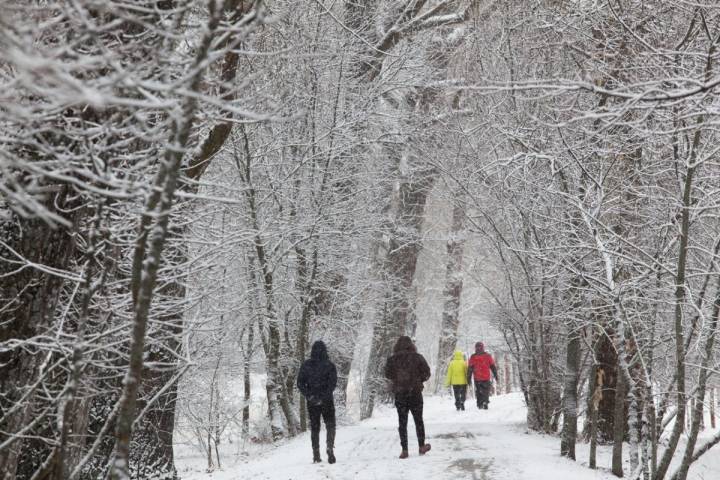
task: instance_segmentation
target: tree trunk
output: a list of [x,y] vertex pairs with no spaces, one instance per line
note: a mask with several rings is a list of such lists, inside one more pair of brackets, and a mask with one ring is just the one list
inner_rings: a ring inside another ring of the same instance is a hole
[[615,409],[613,427],[612,470],[613,475],[619,477],[623,477],[623,464],[622,462],[623,442],[625,438],[625,421],[626,417],[625,408],[626,389],[624,376],[620,374],[617,377],[614,405]]
[[[169,144],[174,147],[166,149],[163,161],[154,183],[156,188],[147,200],[133,259],[132,293],[135,317],[132,326],[128,371],[123,382],[123,389],[119,402],[116,436],[115,458],[110,473],[111,480],[124,480],[130,477],[130,444],[138,392],[141,384],[144,365],[144,355],[145,337],[150,309],[168,229],[170,212],[174,202],[181,163],[195,118],[197,100],[193,94],[182,101],[182,116],[178,117],[173,124]],[[214,11],[208,21],[207,29],[199,45],[195,58],[195,66],[187,86],[190,92],[199,93],[206,68],[200,68],[206,61],[221,15]]]
[[260,284],[260,290],[264,295],[263,314],[259,317],[264,319],[264,325],[267,329],[267,342],[262,342],[265,353],[267,378],[266,383],[267,402],[273,440],[277,440],[285,434],[285,428],[283,422],[284,415],[288,427],[288,431],[292,436],[297,431],[297,427],[287,394],[284,375],[280,363],[281,330],[275,303],[274,271],[266,253],[266,243],[261,235],[261,231],[255,187],[253,183],[252,167],[254,158],[250,149],[248,136],[243,128],[244,152],[244,160],[237,154],[235,160],[239,175],[245,184],[245,195],[250,223],[250,228],[254,231],[253,245],[254,259],[257,263],[257,267],[260,279],[254,272],[255,266],[249,266],[252,285]]
[[628,409],[628,426],[629,448],[630,472],[633,476],[637,473],[640,465],[640,448],[641,440],[640,435],[641,431],[643,407],[641,398],[639,394],[640,390],[638,387],[636,379],[632,378],[633,383],[630,389],[629,396],[630,401]]
[[366,374],[362,391],[361,408],[361,419],[369,418],[372,414],[376,397],[384,385],[383,366],[398,336],[407,334],[414,308],[414,299],[411,295],[413,282],[418,256],[422,247],[420,232],[426,199],[435,179],[433,172],[417,173],[420,178],[415,181],[405,181],[400,184],[394,212],[395,226],[391,234],[386,258],[383,264],[383,276],[387,282],[382,304],[377,310]]
[[512,365],[510,356],[506,353],[503,358],[504,358],[503,362],[504,366],[504,384],[505,386],[504,393],[512,393]]
[[[69,228],[62,226],[56,228],[39,219],[25,219],[14,215],[0,222],[0,230],[4,244],[0,244],[0,257],[45,266],[45,270],[30,268],[17,269],[17,263],[0,261],[0,296],[3,306],[0,312],[0,344],[13,340],[20,344],[47,329],[54,329],[54,317],[64,279],[57,275],[47,273],[49,269],[60,271],[70,270],[70,265],[76,253],[76,245],[73,234],[74,226]],[[0,477],[7,480],[15,479],[24,441],[15,434],[29,424],[32,414],[35,384],[42,373],[43,366],[50,358],[31,345],[27,349],[18,347],[0,352],[0,406]],[[59,193],[52,198],[51,210],[66,211],[73,212],[70,189],[64,186]],[[72,224],[77,220],[72,217],[64,218]]]
[[[356,305],[349,295],[345,295],[345,298],[341,299],[343,305],[342,310],[347,321],[343,326],[344,332],[348,336],[347,340],[344,344],[332,349],[338,373],[338,381],[335,393],[335,398],[336,408],[339,416],[346,415],[349,407],[347,402],[348,392],[348,388],[351,372],[354,353],[358,332],[358,325],[361,323],[362,311],[359,305]],[[347,285],[344,290],[347,294],[349,291]]]
[[[136,428],[132,439],[134,446],[131,456],[132,477],[143,478],[151,474],[160,479],[176,479],[177,475],[174,464],[173,439],[179,365],[177,360],[180,356],[181,344],[178,338],[183,329],[183,312],[177,312],[164,319],[155,337],[162,339],[162,345],[151,345],[147,354],[150,364],[160,366],[153,368],[144,368],[142,390],[139,396],[137,408],[141,411],[146,408],[147,402],[158,396]],[[185,172],[186,177],[196,182],[200,179],[211,163],[212,159],[229,138],[233,123],[226,121],[214,126],[210,131],[201,146],[196,157],[191,159]],[[221,80],[228,83],[220,85],[221,98],[228,103],[234,99],[234,90],[230,84],[237,75],[239,55],[236,51],[226,51],[221,68]],[[236,23],[252,11],[253,3],[240,0],[230,0],[224,4],[224,14],[230,15],[230,21]],[[167,263],[174,265],[184,265],[188,258],[186,245],[179,245]],[[172,282],[164,293],[181,301],[185,298],[185,287],[180,283]],[[185,234],[184,227],[170,229],[169,236],[177,241],[184,242]],[[181,186],[192,193],[197,193],[198,183]],[[234,37],[228,36],[221,48],[227,47]]]
[[[295,248],[297,259],[297,281],[301,308],[301,312],[297,334],[295,349],[295,361],[293,366],[290,370],[289,388],[295,388],[295,382],[301,364],[304,362],[308,348],[309,325],[310,321],[314,292],[316,289],[315,283],[318,267],[318,251],[316,245],[312,257],[312,264],[308,266],[308,260],[305,250],[298,244]],[[299,429],[303,432],[307,430],[307,414],[305,406],[305,399],[300,397],[299,413],[300,417],[299,424]]]
[[[686,412],[686,395],[684,334],[683,330],[685,301],[686,297],[686,274],[690,225],[690,211],[692,207],[692,190],[695,167],[694,158],[691,158],[687,170],[683,190],[682,215],[679,235],[680,241],[675,284],[674,333],[675,347],[676,384],[677,388],[675,424],[664,453],[657,468],[654,480],[664,480],[677,447],[684,427]],[[694,138],[694,147],[693,152],[697,151],[700,138],[700,124],[702,120],[700,118]]]
[[592,470],[597,468],[596,458],[597,444],[598,408],[603,395],[604,375],[604,371],[600,368],[593,366],[594,374],[590,376],[593,387],[589,391],[588,407],[589,417],[589,422],[588,435],[590,443],[589,458],[589,466]]
[[443,368],[451,358],[457,343],[457,334],[459,323],[459,312],[463,283],[463,275],[462,268],[465,239],[464,230],[465,211],[458,198],[455,198],[453,209],[450,234],[446,245],[447,257],[444,291],[444,301],[441,324],[435,379],[435,391],[438,392],[444,382]]
[[578,330],[568,326],[566,354],[566,361],[564,377],[563,398],[563,426],[561,438],[561,455],[569,458],[575,461],[575,447],[577,439],[578,379],[580,371],[581,351],[580,335]]
[[612,442],[614,437],[615,407],[617,381],[618,383],[617,355],[616,351],[608,335],[614,335],[614,331],[607,331],[610,327],[605,325],[606,334],[599,335],[596,356],[598,363],[598,368],[602,369],[604,374],[603,393],[601,400],[598,406],[598,422],[597,427],[598,441],[603,444],[607,444]]
[[251,390],[251,362],[254,344],[254,324],[251,320],[248,325],[248,336],[246,346],[246,351],[244,352],[243,367],[243,384],[244,388],[243,397],[244,403],[242,417],[242,428],[243,438],[247,439],[249,436],[250,414]]
[[64,480],[68,479],[80,460],[83,452],[84,442],[70,439],[70,434],[75,432],[75,438],[80,437],[79,433],[86,433],[89,421],[89,411],[90,401],[86,398],[77,398],[81,388],[82,376],[86,366],[84,353],[91,301],[97,291],[105,284],[106,272],[111,268],[103,262],[98,265],[105,269],[102,273],[97,271],[96,255],[107,246],[101,231],[103,220],[103,203],[99,202],[90,228],[83,270],[83,283],[72,356],[66,394],[58,409],[60,421],[58,426],[59,436],[59,445],[55,451],[53,480]]
[[720,280],[719,278],[717,289],[717,295],[713,306],[712,319],[708,328],[708,333],[705,342],[702,361],[700,366],[697,391],[694,401],[695,405],[692,411],[692,419],[690,431],[681,464],[675,474],[673,475],[672,480],[686,480],[690,466],[696,458],[694,454],[702,420],[707,383],[709,376],[709,369],[715,357],[714,351],[715,347],[715,340],[720,322]]
[[[142,381],[137,401],[137,412],[146,412],[135,427],[132,437],[133,446],[130,459],[133,478],[146,478],[152,475],[159,480],[173,480],[178,478],[174,463],[173,438],[177,397],[177,384],[181,370],[178,360],[181,356],[181,337],[183,329],[183,311],[171,312],[166,318],[158,318],[148,336],[153,341],[146,346],[145,356],[149,365],[143,366]],[[179,245],[175,251],[167,251],[166,263],[170,265],[184,265],[187,259],[187,253],[183,245]],[[160,292],[164,296],[181,300],[185,298],[185,288],[181,283],[172,282]],[[174,228],[170,228],[168,235],[179,239],[183,236]]]

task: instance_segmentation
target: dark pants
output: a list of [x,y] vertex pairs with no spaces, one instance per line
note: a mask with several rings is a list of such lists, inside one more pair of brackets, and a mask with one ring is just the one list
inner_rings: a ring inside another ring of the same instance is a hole
[[403,450],[408,450],[408,437],[407,433],[408,413],[412,414],[414,422],[419,446],[425,445],[425,435],[423,417],[423,398],[421,392],[399,392],[395,394],[395,404],[398,414],[400,442]]
[[325,424],[327,437],[326,438],[327,449],[333,449],[334,445],[336,424],[334,402],[330,401],[317,405],[307,405],[310,422],[311,434],[311,442],[313,451],[319,451],[319,443],[320,421],[321,415]]
[[489,397],[491,386],[491,380],[481,381],[475,380],[476,399],[478,408],[487,408],[489,401]]
[[464,405],[466,398],[467,389],[467,385],[453,385],[452,387],[455,400],[455,405],[458,410],[464,410]]

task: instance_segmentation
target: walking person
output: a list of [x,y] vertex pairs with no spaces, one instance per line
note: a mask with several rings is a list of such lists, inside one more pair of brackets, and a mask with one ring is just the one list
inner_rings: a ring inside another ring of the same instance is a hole
[[324,420],[326,431],[326,450],[329,463],[333,464],[337,461],[334,455],[334,445],[336,426],[335,411],[333,393],[337,383],[337,373],[336,366],[330,361],[325,343],[319,340],[312,345],[310,358],[303,363],[298,374],[297,383],[298,388],[305,398],[310,422],[313,457],[313,463],[321,462],[319,439],[320,425],[320,417]]
[[498,378],[496,366],[492,356],[485,351],[483,342],[477,342],[475,345],[475,352],[470,358],[468,362],[468,384],[471,378],[474,380],[477,405],[478,409],[488,409],[489,401],[489,396],[492,385],[491,378],[491,373],[497,383]]
[[448,366],[445,382],[445,387],[452,386],[453,393],[455,401],[456,411],[465,410],[465,404],[468,380],[467,379],[468,367],[462,351],[456,350],[453,358]]
[[423,383],[431,377],[430,369],[424,357],[416,351],[415,345],[408,336],[400,336],[393,349],[393,355],[388,358],[385,367],[385,377],[391,381],[398,415],[400,441],[402,450],[399,459],[408,458],[408,437],[407,433],[408,413],[412,414],[414,420],[420,455],[424,455],[431,449],[431,445],[425,442],[425,434],[423,418]]

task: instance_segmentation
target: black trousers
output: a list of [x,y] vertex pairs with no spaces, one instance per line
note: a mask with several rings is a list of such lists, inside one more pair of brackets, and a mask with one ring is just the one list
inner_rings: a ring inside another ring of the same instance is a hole
[[466,398],[467,389],[467,385],[452,385],[453,392],[455,400],[455,405],[458,410],[464,409],[464,405]]
[[321,415],[325,424],[326,432],[326,443],[327,449],[333,449],[334,445],[336,425],[334,401],[330,401],[317,405],[312,405],[308,404],[307,408],[310,422],[311,434],[311,442],[313,451],[319,451],[319,441],[320,423]]
[[395,404],[398,415],[400,442],[403,450],[408,450],[408,436],[407,432],[408,414],[411,413],[414,421],[419,446],[425,445],[425,434],[423,418],[423,398],[421,392],[399,392],[395,394]]
[[489,403],[489,397],[491,386],[492,385],[490,380],[484,381],[479,381],[475,380],[476,399],[478,408],[482,408],[486,407]]

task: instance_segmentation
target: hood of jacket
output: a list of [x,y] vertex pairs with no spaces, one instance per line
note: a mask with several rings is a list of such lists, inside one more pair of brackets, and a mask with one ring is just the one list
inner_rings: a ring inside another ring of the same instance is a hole
[[407,336],[400,336],[395,344],[393,349],[393,353],[397,354],[402,353],[413,352],[413,353],[417,351],[415,346],[411,338]]
[[328,351],[327,353],[327,348],[324,342],[320,340],[313,342],[311,350],[310,359],[318,361],[324,361],[329,360]]
[[464,356],[462,351],[458,350],[457,349],[454,353],[454,355],[453,359],[456,360],[464,360]]

